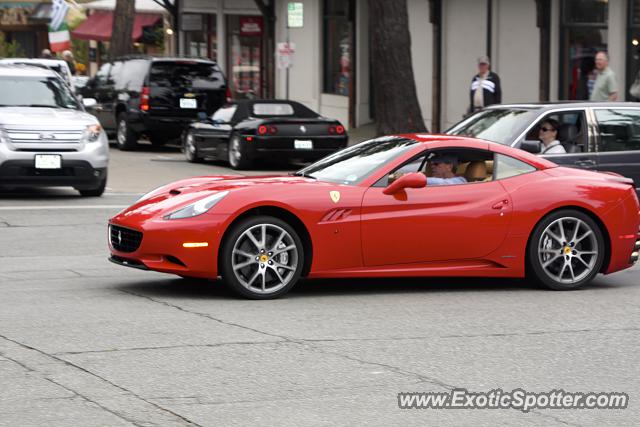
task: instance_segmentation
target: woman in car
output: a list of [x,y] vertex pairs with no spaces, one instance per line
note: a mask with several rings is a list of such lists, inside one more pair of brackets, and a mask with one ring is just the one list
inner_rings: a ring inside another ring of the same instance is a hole
[[544,145],[544,147],[540,154],[561,154],[566,153],[566,151],[557,138],[559,126],[559,124],[556,120],[552,119],[547,119],[543,121],[539,129],[539,138]]

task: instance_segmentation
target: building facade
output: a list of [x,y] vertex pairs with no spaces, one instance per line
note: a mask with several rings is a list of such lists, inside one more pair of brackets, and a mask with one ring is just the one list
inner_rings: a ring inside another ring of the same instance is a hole
[[[427,129],[444,130],[461,119],[469,107],[469,84],[477,69],[476,58],[482,55],[490,56],[492,70],[500,74],[504,103],[545,100],[587,99],[593,80],[593,58],[598,50],[607,50],[611,67],[618,79],[620,100],[630,100],[629,88],[636,78],[640,65],[640,0],[407,0],[413,66],[418,97]],[[181,4],[180,53],[217,59],[228,75],[235,96],[263,96],[268,93],[297,100],[327,116],[336,118],[352,127],[375,121],[370,77],[369,42],[370,33],[368,0],[275,0],[275,45],[289,41],[294,50],[290,69],[275,67],[274,88],[264,88],[269,61],[279,64],[278,54],[267,49],[262,13],[254,0],[183,0]],[[287,19],[291,2],[302,5],[302,27],[289,28]]]

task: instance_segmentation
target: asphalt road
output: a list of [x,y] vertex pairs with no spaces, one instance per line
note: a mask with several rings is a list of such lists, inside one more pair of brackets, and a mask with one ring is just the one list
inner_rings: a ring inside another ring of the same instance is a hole
[[[173,148],[131,153],[113,152],[108,191],[102,198],[82,198],[68,189],[15,191],[0,195],[0,426],[24,426],[319,425],[636,425],[640,415],[640,282],[638,267],[598,279],[584,290],[572,292],[546,292],[519,280],[324,280],[304,282],[282,300],[249,301],[236,298],[215,282],[192,282],[166,275],[118,267],[107,262],[106,223],[109,217],[158,185],[186,176],[230,172],[221,164],[187,164]],[[513,409],[399,410],[398,392],[448,391],[454,388],[482,391],[523,388],[530,391],[621,391],[631,395],[626,410],[535,410],[525,414]],[[264,172],[279,172],[277,164]]]

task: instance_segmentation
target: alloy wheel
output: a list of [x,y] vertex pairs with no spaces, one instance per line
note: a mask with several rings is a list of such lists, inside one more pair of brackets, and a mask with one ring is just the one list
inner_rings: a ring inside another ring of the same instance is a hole
[[254,293],[264,295],[275,293],[289,284],[295,275],[300,257],[296,242],[290,233],[278,225],[265,223],[252,226],[243,232],[236,240],[232,250],[232,258],[231,262],[233,273],[242,286]]
[[599,253],[599,247],[595,232],[587,222],[575,217],[561,217],[550,223],[541,234],[537,247],[537,252],[539,264],[546,275],[555,282],[566,285],[570,285],[579,282],[592,273],[597,264]]

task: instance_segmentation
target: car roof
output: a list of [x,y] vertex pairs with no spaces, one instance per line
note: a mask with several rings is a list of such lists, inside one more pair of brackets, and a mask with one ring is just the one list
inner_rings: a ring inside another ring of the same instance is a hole
[[33,58],[4,58],[0,60],[0,62],[7,63],[29,63],[40,64],[49,66],[62,65],[67,65],[66,61],[59,59],[34,58]]
[[59,77],[59,75],[54,71],[50,69],[33,66],[22,64],[0,63],[0,77],[12,77],[16,76],[27,77]]
[[193,62],[207,64],[218,64],[214,61],[207,59],[192,57],[159,57],[147,55],[128,55],[119,57],[110,62],[120,61],[133,60],[148,60],[154,62],[181,62]]
[[640,103],[634,102],[604,102],[582,101],[556,101],[554,102],[540,102],[524,103],[502,104],[497,104],[486,107],[485,110],[509,108],[532,109],[543,111],[559,108],[575,108],[598,107],[633,107],[640,108]]

